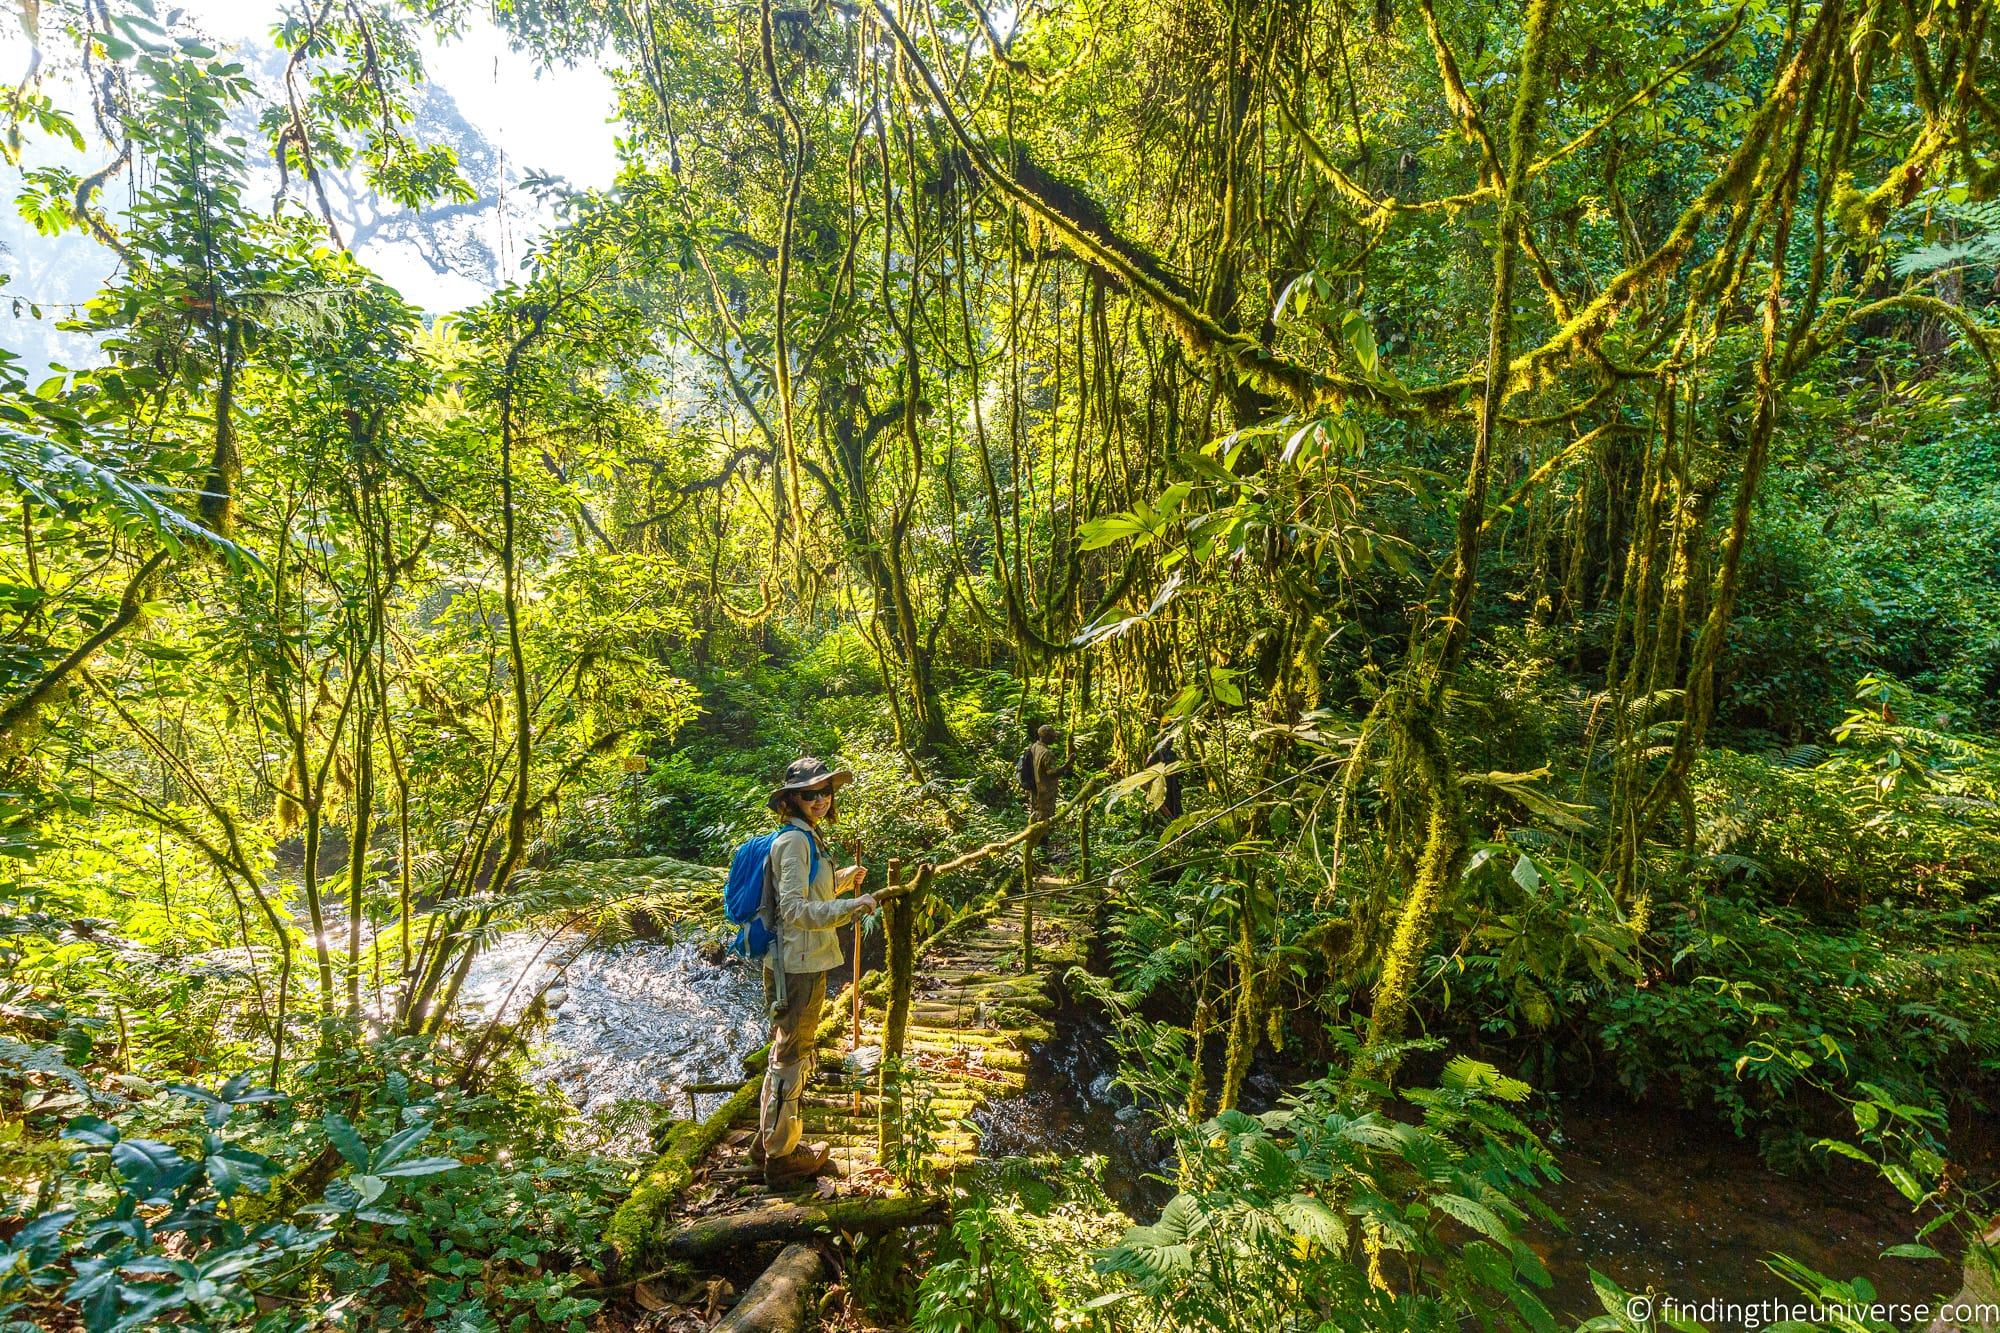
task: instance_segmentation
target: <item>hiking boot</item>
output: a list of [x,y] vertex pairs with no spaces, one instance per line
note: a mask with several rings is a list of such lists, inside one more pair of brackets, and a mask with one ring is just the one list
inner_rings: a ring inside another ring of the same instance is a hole
[[801,1145],[785,1157],[767,1159],[764,1165],[764,1176],[767,1187],[774,1189],[786,1188],[803,1183],[827,1172],[831,1166],[829,1149],[824,1145]]

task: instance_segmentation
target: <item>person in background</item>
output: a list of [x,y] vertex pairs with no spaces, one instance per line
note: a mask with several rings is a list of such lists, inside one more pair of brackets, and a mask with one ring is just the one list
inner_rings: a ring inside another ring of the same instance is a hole
[[866,874],[862,866],[836,870],[834,854],[820,840],[822,826],[837,819],[836,794],[854,778],[848,770],[832,770],[818,758],[804,757],[788,766],[768,805],[785,823],[770,852],[762,914],[776,938],[765,958],[765,980],[772,1022],[770,1051],[760,1098],[759,1131],[750,1155],[763,1163],[766,1184],[775,1188],[802,1182],[827,1171],[830,1155],[825,1145],[802,1145],[799,1101],[825,998],[827,974],[844,963],[837,927],[876,910],[873,895],[838,896],[858,890]]
[[[1059,763],[1056,748],[1059,734],[1054,726],[1045,723],[1038,728],[1036,739],[1022,755],[1020,763],[1022,784],[1028,798],[1028,817],[1031,824],[1050,819],[1056,814],[1060,793],[1060,779],[1069,773],[1071,766]],[[1044,830],[1029,835],[1024,846],[1024,889],[1034,882],[1037,851],[1049,833]]]
[[1031,795],[1031,820],[1038,821],[1049,819],[1056,813],[1059,797],[1060,778],[1067,770],[1059,764],[1055,748],[1060,735],[1054,726],[1046,723],[1039,727],[1036,741],[1029,747],[1030,765],[1035,781]]

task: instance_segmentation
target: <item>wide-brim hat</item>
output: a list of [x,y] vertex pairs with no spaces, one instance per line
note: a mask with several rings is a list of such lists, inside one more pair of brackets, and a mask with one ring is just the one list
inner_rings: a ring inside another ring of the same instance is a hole
[[832,770],[823,760],[808,756],[794,761],[787,766],[779,786],[771,792],[766,803],[775,810],[779,807],[781,797],[788,792],[801,792],[826,788],[836,793],[854,780],[854,775],[846,769]]

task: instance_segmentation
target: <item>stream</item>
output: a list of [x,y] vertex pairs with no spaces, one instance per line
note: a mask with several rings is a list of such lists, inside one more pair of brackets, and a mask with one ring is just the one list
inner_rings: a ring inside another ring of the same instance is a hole
[[[1546,1136],[1564,1176],[1541,1196],[1566,1221],[1566,1232],[1538,1226],[1528,1237],[1554,1278],[1546,1300],[1561,1322],[1602,1313],[1588,1276],[1593,1267],[1635,1293],[1651,1288],[1684,1301],[1796,1298],[1795,1291],[1763,1265],[1765,1257],[1782,1251],[1837,1279],[1866,1275],[1885,1301],[1925,1300],[1942,1270],[1879,1256],[1883,1248],[1912,1238],[1907,1208],[1891,1189],[1858,1171],[1792,1178],[1765,1166],[1750,1143],[1693,1114],[1634,1105],[1615,1095],[1565,1101]],[[643,942],[566,953],[535,932],[518,932],[487,949],[468,978],[465,1002],[489,1012],[503,1003],[516,1013],[552,969],[564,969],[549,997],[554,1017],[532,1049],[531,1078],[560,1089],[583,1114],[593,1143],[628,1155],[645,1152],[649,1114],[661,1103],[688,1115],[687,1086],[741,1079],[743,1056],[764,1042],[761,983],[747,966],[709,961],[699,941]],[[1033,1051],[1024,1092],[979,1110],[983,1152],[990,1156],[1048,1153],[1102,1155],[1106,1194],[1133,1218],[1150,1219],[1170,1196],[1171,1150],[1110,1078],[1114,1067],[1103,1019],[1081,1006],[1066,1003],[1054,1016],[1056,1035]],[[1244,1099],[1254,1109],[1276,1100],[1279,1079],[1255,1070]],[[713,1111],[724,1095],[710,1092],[692,1099],[698,1115]]]
[[552,972],[561,971],[546,995],[553,1017],[531,1048],[530,1078],[559,1089],[584,1116],[587,1139],[595,1146],[627,1156],[646,1152],[650,1120],[662,1104],[681,1116],[709,1114],[727,1098],[725,1093],[686,1094],[688,1086],[741,1080],[744,1056],[767,1040],[761,979],[740,961],[710,962],[706,940],[636,941],[604,949],[584,949],[534,930],[507,934],[482,952],[468,975],[460,1003],[488,1015],[503,1006],[507,1017],[517,1016]]
[[[1787,1176],[1764,1164],[1754,1145],[1713,1122],[1677,1109],[1636,1105],[1616,1093],[1565,1100],[1542,1135],[1556,1156],[1563,1177],[1540,1193],[1567,1229],[1535,1225],[1525,1237],[1547,1266],[1553,1284],[1543,1297],[1561,1325],[1604,1313],[1589,1276],[1593,1268],[1635,1294],[1650,1289],[1687,1303],[1805,1299],[1763,1263],[1782,1252],[1837,1280],[1865,1275],[1884,1303],[1933,1300],[1938,1285],[1956,1286],[1957,1269],[1879,1257],[1885,1247],[1911,1240],[1917,1224],[1893,1188],[1842,1162],[1829,1175]],[[1055,1014],[1056,1036],[1033,1052],[1024,1093],[979,1112],[988,1155],[1051,1152],[1102,1155],[1106,1195],[1137,1220],[1151,1219],[1173,1194],[1171,1146],[1151,1134],[1127,1094],[1113,1086],[1109,1027],[1093,1011],[1070,1003]],[[1269,1069],[1254,1066],[1245,1090],[1246,1110],[1274,1105],[1284,1085]]]

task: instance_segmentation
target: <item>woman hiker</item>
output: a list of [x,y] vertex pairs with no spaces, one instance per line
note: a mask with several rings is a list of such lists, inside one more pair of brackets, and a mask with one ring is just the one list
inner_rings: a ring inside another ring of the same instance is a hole
[[752,1160],[762,1160],[767,1186],[796,1184],[826,1172],[830,1154],[824,1145],[801,1145],[799,1100],[824,1001],[827,974],[844,962],[836,928],[876,909],[874,895],[836,896],[860,888],[866,868],[835,869],[833,856],[820,839],[820,826],[835,821],[835,794],[854,779],[850,771],[832,770],[818,758],[804,757],[790,764],[768,803],[785,823],[770,850],[762,915],[776,937],[765,957],[765,981],[772,1019],[771,1048],[761,1091],[759,1133],[751,1148]]

